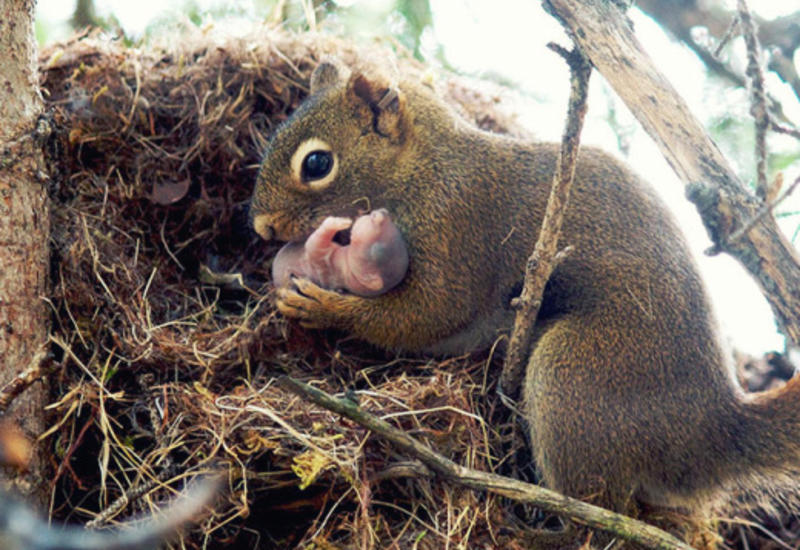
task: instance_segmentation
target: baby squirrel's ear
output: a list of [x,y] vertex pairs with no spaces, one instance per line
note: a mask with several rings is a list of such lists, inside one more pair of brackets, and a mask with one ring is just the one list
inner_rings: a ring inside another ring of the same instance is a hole
[[332,58],[327,58],[322,60],[312,73],[310,81],[310,93],[313,94],[320,90],[337,84],[345,80],[349,77],[350,71],[344,66],[336,60]]
[[361,73],[351,75],[348,85],[348,94],[356,100],[365,103],[373,113],[374,121],[374,127],[376,132],[397,142],[401,141],[403,136],[402,127],[405,104],[405,98],[401,91],[386,80],[379,78],[370,78]]

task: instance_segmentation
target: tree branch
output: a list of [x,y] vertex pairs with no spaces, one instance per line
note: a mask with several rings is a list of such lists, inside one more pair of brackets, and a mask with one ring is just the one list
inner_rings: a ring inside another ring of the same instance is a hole
[[567,117],[562,138],[562,145],[553,176],[549,198],[538,238],[533,251],[527,262],[521,295],[512,302],[517,311],[498,389],[503,401],[512,408],[506,400],[515,398],[522,381],[532,339],[533,329],[540,306],[544,288],[552,272],[568,251],[558,252],[558,242],[573,180],[580,141],[580,135],[587,108],[586,103],[591,65],[577,47],[570,52],[554,44],[547,45],[564,58],[570,67],[571,75],[570,83],[571,87]]
[[[685,185],[687,196],[696,206],[717,251],[727,252],[741,262],[755,279],[769,302],[782,330],[791,341],[800,343],[800,295],[796,291],[800,286],[800,258],[771,215],[761,215],[763,202],[748,193],[716,146],[672,86],[657,69],[634,36],[627,20],[617,8],[602,0],[548,0],[546,4],[626,104],[659,147],[663,155]],[[760,219],[735,242],[728,237],[756,218]]]
[[750,90],[750,113],[753,117],[755,122],[755,130],[757,174],[756,192],[759,198],[764,200],[768,197],[767,169],[766,134],[769,127],[769,114],[767,107],[764,78],[760,60],[761,50],[756,33],[756,26],[745,0],[737,0],[739,22],[747,48],[747,57],[748,61],[746,74],[751,83]]
[[637,542],[651,548],[691,550],[689,546],[661,530],[648,524],[529,483],[464,467],[440,455],[402,431],[363,410],[353,401],[334,397],[309,385],[283,375],[277,381],[281,387],[328,410],[335,412],[378,434],[405,452],[417,458],[432,470],[453,482],[478,490],[485,490],[519,502],[532,504],[548,511],[560,514],[584,525],[610,532],[624,539]]
[[[677,38],[691,48],[711,70],[729,79],[741,87],[747,86],[743,76],[735,72],[731,68],[714,57],[703,45],[698,43],[692,36],[691,30],[695,27],[705,27],[712,36],[721,39],[730,23],[736,17],[736,13],[708,3],[694,0],[684,0],[680,2],[666,2],[662,0],[637,0],[636,6],[655,20]],[[792,61],[795,51],[800,45],[800,11],[792,14],[768,20],[754,16],[754,20],[758,29],[758,40],[771,52],[769,69],[773,71],[785,82],[791,86],[796,96],[800,99],[800,79]]]

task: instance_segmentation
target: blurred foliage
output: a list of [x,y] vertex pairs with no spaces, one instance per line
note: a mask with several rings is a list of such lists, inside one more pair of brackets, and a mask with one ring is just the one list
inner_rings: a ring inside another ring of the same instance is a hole
[[[742,180],[754,190],[756,169],[755,142],[755,133],[753,119],[749,116],[739,116],[735,112],[708,120],[708,128],[711,135]],[[789,170],[800,161],[800,149],[795,141],[772,134],[768,135],[767,148],[769,152],[767,158],[767,175],[770,180],[774,179],[779,172]]]
[[751,118],[743,118],[734,113],[713,117],[707,121],[709,132],[733,167],[744,183],[753,186],[756,167],[754,150],[755,138],[753,123]]
[[[394,40],[396,44],[410,51],[417,59],[443,62],[443,53],[440,45],[436,44],[432,36],[433,18],[429,0],[372,0],[368,2],[321,0],[254,0],[249,3],[215,2],[204,8],[195,0],[185,0],[179,10],[183,18],[199,26],[210,21],[219,21],[226,18],[237,17],[273,22],[294,30],[325,29],[337,34],[365,38],[379,37]],[[175,16],[167,14],[156,19],[145,31],[145,38],[156,36],[175,23]]]
[[601,81],[601,86],[602,96],[604,100],[605,114],[604,120],[616,138],[616,146],[625,158],[629,156],[630,152],[631,143],[635,136],[637,131],[637,124],[632,115],[617,97],[613,90],[606,81]]
[[124,33],[121,25],[117,17],[112,13],[105,17],[98,16],[94,0],[76,0],[75,8],[69,22],[69,24],[73,31],[79,32],[87,28],[94,27],[100,28],[116,36],[124,37]]
[[795,149],[797,150],[777,153],[771,155],[769,159],[770,163],[769,167],[771,172],[776,172],[785,170],[791,166],[792,164],[800,162],[800,149]]
[[271,21],[296,31],[319,28],[350,36],[368,38],[379,37],[394,40],[396,44],[409,50],[420,60],[431,57],[442,58],[441,49],[432,38],[433,15],[428,0],[372,0],[368,1],[342,0],[251,0],[245,2],[186,0],[170,2],[174,7],[155,16],[145,29],[142,36],[126,36],[113,12],[107,16],[97,15],[108,12],[106,6],[93,0],[73,0],[74,8],[68,24],[39,17],[36,22],[36,36],[40,45],[65,38],[69,31],[78,31],[90,25],[102,28],[130,44],[151,39],[169,31],[177,24],[191,23],[198,26],[233,18],[242,18],[252,21]]
[[401,36],[405,38],[405,44],[409,49],[413,51],[415,56],[420,59],[422,58],[421,48],[423,33],[428,29],[432,28],[433,22],[432,13],[428,0],[398,0],[396,3],[396,11],[405,19],[406,25],[406,32]]
[[[245,3],[219,1],[204,5],[196,0],[185,0],[173,13],[160,16],[145,30],[145,39],[158,35],[176,22],[175,13],[180,13],[182,19],[199,26],[208,22],[240,17],[256,21],[270,21],[293,30],[324,29],[339,34],[361,38],[389,37],[421,59],[425,58],[423,43],[426,35],[431,33],[433,20],[429,0],[373,0],[366,2],[323,0],[255,0]],[[433,49],[439,55],[439,50]]]

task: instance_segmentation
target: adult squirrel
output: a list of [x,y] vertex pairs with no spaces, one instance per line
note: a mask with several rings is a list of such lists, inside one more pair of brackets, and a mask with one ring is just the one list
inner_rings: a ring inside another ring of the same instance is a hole
[[[731,494],[786,482],[800,460],[800,385],[795,378],[782,389],[755,396],[745,395],[734,379],[727,355],[723,353],[704,288],[680,230],[654,191],[616,159],[596,149],[582,147],[560,242],[575,249],[555,270],[545,290],[523,392],[535,460],[545,486],[618,511],[635,514],[646,508],[680,508],[696,519]],[[394,87],[385,79],[323,61],[311,76],[310,96],[273,135],[259,172],[251,206],[253,227],[264,239],[303,240],[329,216],[355,216],[360,212],[386,207],[405,238],[410,259],[406,278],[390,292],[369,298],[325,290],[303,277],[276,291],[279,311],[309,327],[336,327],[383,348],[455,354],[488,345],[512,325],[511,299],[520,291],[526,260],[538,235],[559,146],[521,141],[480,131],[462,119],[424,83],[404,80]],[[603,547],[601,534],[592,539]]]

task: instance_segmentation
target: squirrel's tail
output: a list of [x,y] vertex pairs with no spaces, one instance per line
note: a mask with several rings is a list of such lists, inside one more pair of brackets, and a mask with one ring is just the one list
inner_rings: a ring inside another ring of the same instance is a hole
[[[687,429],[694,428],[690,439],[671,447],[669,459],[673,465],[681,464],[681,468],[658,468],[649,472],[649,479],[657,484],[643,496],[654,505],[682,506],[707,509],[723,503],[735,501],[738,507],[753,504],[761,508],[768,508],[776,504],[786,504],[787,496],[800,494],[800,373],[782,387],[756,394],[732,393],[718,401],[716,406],[705,409],[706,422],[699,421],[687,424]],[[797,504],[797,499],[793,496],[790,504]]]
[[731,469],[723,473],[728,490],[744,494],[771,495],[782,495],[784,489],[796,489],[800,483],[800,375],[796,375],[781,387],[761,393],[744,395],[738,399],[732,414],[721,428],[727,431],[727,444],[724,450],[729,460],[723,460]]

